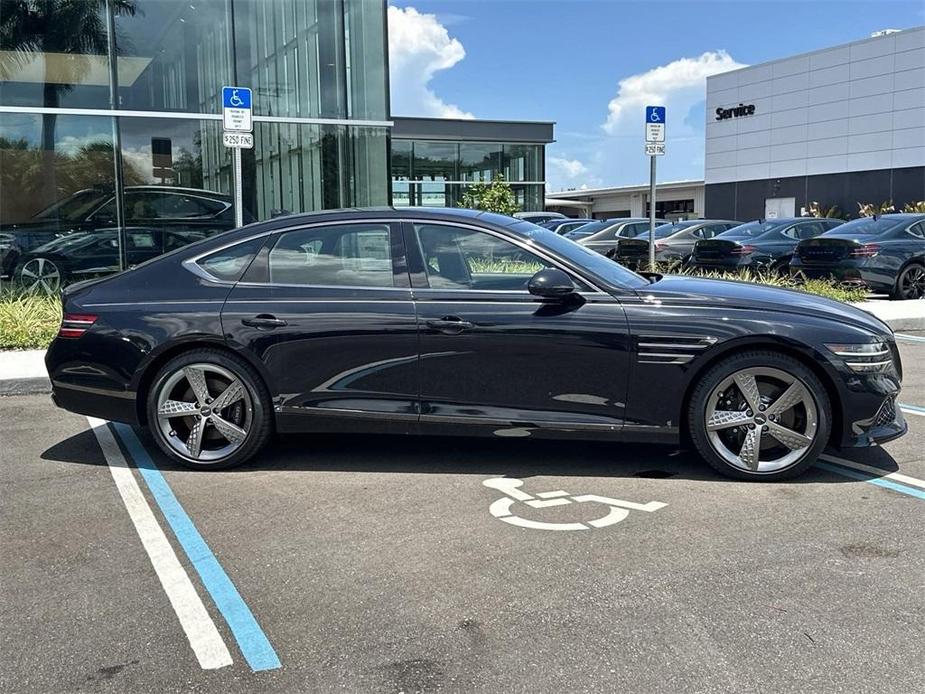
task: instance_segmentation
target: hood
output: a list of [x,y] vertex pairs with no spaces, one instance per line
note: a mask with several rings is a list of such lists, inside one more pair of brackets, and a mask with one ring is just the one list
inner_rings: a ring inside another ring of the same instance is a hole
[[656,281],[648,287],[643,287],[637,290],[640,295],[666,300],[677,298],[681,299],[702,298],[707,302],[734,308],[782,313],[810,315],[829,320],[852,324],[879,335],[892,336],[892,330],[884,323],[869,313],[848,304],[795,290],[767,286],[744,282],[666,275]]

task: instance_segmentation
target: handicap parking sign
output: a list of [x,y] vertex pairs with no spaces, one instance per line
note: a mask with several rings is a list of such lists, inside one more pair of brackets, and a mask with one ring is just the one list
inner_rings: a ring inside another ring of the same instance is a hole
[[664,124],[666,119],[666,107],[662,106],[646,106],[646,123],[659,123]]
[[223,114],[223,124],[226,131],[248,132],[252,131],[252,93],[250,88],[227,86],[222,88]]

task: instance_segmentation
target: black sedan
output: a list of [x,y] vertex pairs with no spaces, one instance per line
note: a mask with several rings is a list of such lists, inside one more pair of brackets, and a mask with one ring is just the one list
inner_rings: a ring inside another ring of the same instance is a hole
[[790,265],[791,274],[800,277],[830,277],[843,281],[860,283],[876,291],[888,293],[895,299],[925,299],[925,214],[890,214],[877,217],[853,220],[817,238],[800,242]]
[[711,239],[698,241],[695,245],[689,264],[693,267],[722,271],[737,271],[745,269],[756,271],[769,271],[785,275],[798,242],[818,236],[842,224],[843,220],[836,219],[800,217],[772,219],[750,222],[733,228]]
[[[721,233],[740,225],[739,221],[719,220],[700,220],[679,221],[658,226],[654,231],[656,251],[655,260],[664,266],[682,266],[689,262],[695,244],[701,239],[711,239]],[[648,263],[649,251],[649,233],[645,231],[634,238],[619,240],[615,249],[608,255],[627,267],[634,269],[642,268]]]
[[[117,272],[120,260],[120,235],[118,230],[110,229],[93,232],[73,233],[55,239],[31,251],[21,254],[14,275],[24,289],[55,292],[63,285],[75,280],[86,279]],[[125,244],[125,260],[129,267],[138,264],[207,236],[205,232],[129,227],[121,236]]]
[[641,277],[599,254],[528,222],[488,213],[420,208],[337,211],[276,219],[203,240],[115,276],[69,286],[63,293],[64,321],[45,358],[56,404],[74,412],[149,427],[162,451],[191,467],[217,468],[240,464],[256,455],[274,432],[377,432],[636,441],[673,444],[691,440],[705,460],[723,474],[745,479],[770,480],[794,476],[810,466],[825,446],[868,446],[903,435],[907,426],[895,401],[901,385],[901,365],[891,330],[873,316],[847,305],[798,292],[741,283],[672,276]]
[[[112,229],[117,223],[116,195],[110,188],[91,188],[72,193],[26,221],[0,226],[0,275],[21,279],[14,271],[24,265],[24,255],[60,238],[77,233],[95,233]],[[201,236],[228,230],[234,227],[234,216],[231,198],[220,193],[195,188],[149,185],[125,187],[122,195],[123,215],[127,225],[149,227],[196,234]],[[245,210],[244,215],[245,222],[254,222],[254,217]],[[26,285],[32,284],[34,279],[26,277]]]

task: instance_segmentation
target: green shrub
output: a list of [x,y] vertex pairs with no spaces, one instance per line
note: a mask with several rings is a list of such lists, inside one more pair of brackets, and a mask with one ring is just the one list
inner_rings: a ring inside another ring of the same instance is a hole
[[61,306],[57,296],[41,293],[32,293],[5,288],[0,291],[0,349],[45,349],[57,333],[61,317]]

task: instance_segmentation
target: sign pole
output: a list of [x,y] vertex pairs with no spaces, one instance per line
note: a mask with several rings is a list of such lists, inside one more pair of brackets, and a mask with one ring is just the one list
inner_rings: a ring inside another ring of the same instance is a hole
[[650,156],[650,179],[649,202],[649,270],[654,273],[656,269],[655,252],[655,241],[654,237],[655,221],[656,216],[655,212],[656,192],[656,156]]
[[237,147],[233,149],[233,170],[234,204],[235,226],[240,227],[244,225],[243,204],[243,190],[241,149]]

